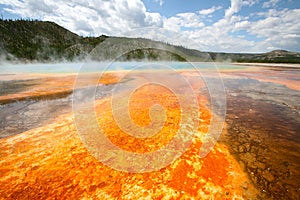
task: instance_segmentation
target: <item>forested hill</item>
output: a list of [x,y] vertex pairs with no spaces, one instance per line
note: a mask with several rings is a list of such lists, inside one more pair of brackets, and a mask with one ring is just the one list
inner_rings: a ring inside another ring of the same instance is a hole
[[[175,46],[161,42],[153,41],[148,39],[136,38],[125,38],[109,37],[104,35],[97,37],[82,37],[52,22],[25,20],[0,20],[0,61],[43,62],[55,62],[63,60],[72,61],[86,59],[94,48],[99,44],[109,38],[124,46],[121,48],[113,48],[106,45],[100,46],[100,52],[107,52],[100,54],[103,56],[95,59],[106,60],[115,59],[113,55],[118,55],[120,49],[130,49],[128,45],[134,44],[138,46],[147,47],[131,51],[118,58],[124,61],[131,60],[138,60],[147,59],[151,60],[196,61],[220,61],[243,62],[263,62],[286,63],[300,63],[300,53],[290,52],[282,50],[278,50],[266,53],[258,54],[228,53],[202,52],[197,50],[189,49],[179,46]],[[168,51],[169,48],[173,51]]]
[[14,59],[34,61],[35,60],[41,61],[58,60],[62,59],[71,60],[78,57],[82,58],[92,50],[94,46],[106,39],[108,37],[103,36],[92,38],[79,36],[60,26],[52,22],[20,20],[13,21],[11,20],[0,20],[0,54],[5,55],[4,59],[12,60]]

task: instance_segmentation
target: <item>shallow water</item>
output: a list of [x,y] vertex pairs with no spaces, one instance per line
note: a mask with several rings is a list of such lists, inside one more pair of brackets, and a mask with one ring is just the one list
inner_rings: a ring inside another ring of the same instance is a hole
[[[34,128],[43,126],[52,122],[60,115],[72,112],[72,93],[65,95],[56,95],[46,96],[42,98],[38,98],[34,97],[23,100],[5,104],[1,105],[0,103],[0,138],[2,138],[18,134]],[[113,85],[103,85],[98,87],[96,91],[95,98],[98,99],[111,95]],[[81,92],[83,89],[79,89],[74,92]],[[22,88],[26,90],[26,87]]]
[[[101,63],[64,63],[44,64],[38,63],[40,64],[13,64],[15,65],[9,64],[0,64],[0,74],[10,74],[33,73],[37,73],[37,74],[41,73],[45,74],[50,73],[78,73],[79,71],[84,72],[91,72],[110,71],[127,70],[131,70],[143,65],[148,64],[148,62],[103,62]],[[156,66],[157,65],[167,66],[174,70],[189,69],[194,69],[195,67],[201,69],[242,69],[250,67],[248,66],[240,66],[229,64],[207,63],[192,63],[188,64],[184,62],[155,62]]]
[[[227,112],[226,116],[227,132],[221,136],[219,142],[226,144],[231,152],[248,175],[261,194],[261,199],[298,199],[300,191],[300,103],[300,92],[284,83],[300,84],[300,69],[272,68],[260,68],[255,71],[246,71],[224,72],[225,75],[223,79],[227,93]],[[21,101],[0,105],[0,138],[14,135],[49,123],[61,114],[71,112],[71,95],[48,99],[25,99]],[[74,73],[80,69],[80,64],[68,64],[62,68],[60,63],[55,65],[24,65],[0,68],[0,73]],[[0,82],[0,96],[13,94],[34,86],[40,84],[38,79],[20,80]],[[98,89],[97,98],[100,98],[111,95],[113,85],[104,85]],[[121,69],[130,69],[138,63],[115,63],[112,70]],[[185,63],[174,63],[170,65],[175,69],[189,69]],[[248,69],[242,66],[223,65],[222,69]],[[213,64],[198,64],[204,69],[212,68]],[[93,72],[90,67],[86,72]],[[203,95],[209,91],[202,90]],[[93,70],[99,71],[98,67]]]

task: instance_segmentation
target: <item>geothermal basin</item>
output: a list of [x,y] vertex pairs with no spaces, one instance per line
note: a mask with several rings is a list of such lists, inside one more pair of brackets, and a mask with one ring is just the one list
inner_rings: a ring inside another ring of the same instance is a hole
[[[203,139],[208,133],[213,113],[210,107],[210,92],[199,72],[183,63],[169,63],[168,65],[187,80],[195,92],[200,115],[198,119],[192,119],[199,123],[191,144],[185,153],[169,165],[153,172],[137,173],[116,170],[102,163],[91,154],[83,143],[78,134],[74,120],[72,105],[73,93],[86,91],[89,81],[96,80],[94,113],[103,113],[97,116],[97,122],[107,137],[113,144],[129,152],[145,153],[156,151],[169,143],[175,135],[180,126],[181,109],[176,96],[168,89],[155,84],[143,85],[131,95],[129,106],[132,120],[140,126],[146,126],[150,123],[149,108],[156,103],[166,108],[166,121],[162,129],[155,135],[149,138],[135,138],[122,131],[115,122],[111,106],[112,93],[116,87],[132,83],[140,77],[145,77],[143,71],[138,71],[130,77],[122,79],[130,67],[140,63],[118,63],[100,77],[95,68],[84,71],[82,84],[74,88],[81,65],[75,64],[0,66],[0,199],[155,199],[232,199],[236,198],[247,199],[298,199],[300,192],[300,70],[300,66],[272,65],[240,65],[216,63],[219,68],[218,78],[222,78],[226,95],[226,113],[223,131],[211,152],[201,159],[199,151],[203,143]],[[211,75],[210,68],[216,64],[198,63],[203,71],[202,76],[208,76],[207,80],[216,79]],[[165,73],[163,78],[171,80],[171,74]],[[161,73],[159,70],[150,73]]]

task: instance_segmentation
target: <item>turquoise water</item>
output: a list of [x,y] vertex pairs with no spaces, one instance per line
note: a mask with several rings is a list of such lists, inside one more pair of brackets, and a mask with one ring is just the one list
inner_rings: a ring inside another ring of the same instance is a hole
[[221,63],[197,63],[173,62],[159,62],[154,63],[144,62],[116,62],[112,63],[104,62],[99,63],[69,63],[33,64],[4,64],[0,65],[0,74],[9,74],[32,73],[78,73],[79,71],[84,72],[114,71],[123,70],[128,70],[137,69],[138,71],[139,66],[143,66],[147,65],[148,66],[152,64],[154,66],[153,69],[159,69],[159,66],[163,66],[168,67],[175,70],[188,69],[194,69],[195,67],[199,69],[210,69],[214,70],[217,69],[239,69],[248,68],[245,66],[239,66],[225,63],[219,64]]

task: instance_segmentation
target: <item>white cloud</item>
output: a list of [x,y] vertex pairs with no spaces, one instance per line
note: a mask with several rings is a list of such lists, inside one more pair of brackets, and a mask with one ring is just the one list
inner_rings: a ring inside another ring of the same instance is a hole
[[285,9],[281,11],[271,10],[265,13],[266,18],[252,23],[247,29],[251,34],[256,35],[261,38],[265,39],[258,44],[269,47],[274,46],[278,48],[282,48],[292,50],[296,50],[300,43],[300,21],[299,23],[300,15],[300,9],[296,9],[290,10]]
[[263,8],[268,8],[275,7],[280,0],[270,0],[268,1],[263,3]]
[[183,26],[183,28],[200,28],[205,26],[205,25],[201,20],[200,16],[194,13],[181,13],[174,16],[175,17],[165,18],[164,21],[164,28],[166,28],[170,30],[179,32]]
[[251,23],[252,22],[250,22],[246,20],[244,21],[239,21],[234,24],[235,31],[236,30],[244,30],[248,28],[249,28],[249,27]]
[[215,7],[217,6],[214,6],[208,9],[203,9],[198,12],[202,15],[208,15],[213,13],[218,10],[222,9],[222,7],[221,6]]
[[[298,19],[300,19],[300,9],[285,9],[280,11],[272,9],[259,15],[262,19],[255,21],[251,21],[251,18],[237,15],[237,13],[241,10],[243,6],[251,6],[252,4],[248,2],[247,4],[241,1],[231,0],[231,6],[225,12],[224,18],[209,26],[205,26],[194,30],[181,32],[186,35],[193,41],[190,45],[198,44],[198,49],[203,50],[217,51],[234,52],[263,52],[276,49],[283,49],[299,51],[300,39],[300,23]],[[238,35],[239,31],[250,34],[253,38],[257,37],[257,39],[250,39],[244,36]],[[188,44],[187,40],[184,44]],[[171,23],[175,25],[175,22]],[[178,30],[180,27],[178,24]]]
[[231,5],[225,12],[225,17],[230,17],[234,14],[239,12],[242,7],[242,1],[240,0],[231,0]]
[[164,3],[164,0],[155,0],[155,1],[157,4],[158,2],[161,7]]
[[9,5],[13,8],[7,8],[6,10],[12,13],[17,14],[25,18],[31,18],[54,21],[72,31],[82,35],[98,35],[103,34],[114,35],[118,35],[123,32],[136,28],[148,26],[162,26],[163,20],[162,16],[157,13],[151,13],[147,12],[145,6],[141,0],[86,0],[88,1],[70,0],[66,1],[62,0],[29,0],[25,1],[13,0],[3,0],[2,4]]
[[243,6],[250,6],[250,7],[260,2],[258,1],[260,0],[243,0],[242,2]]

